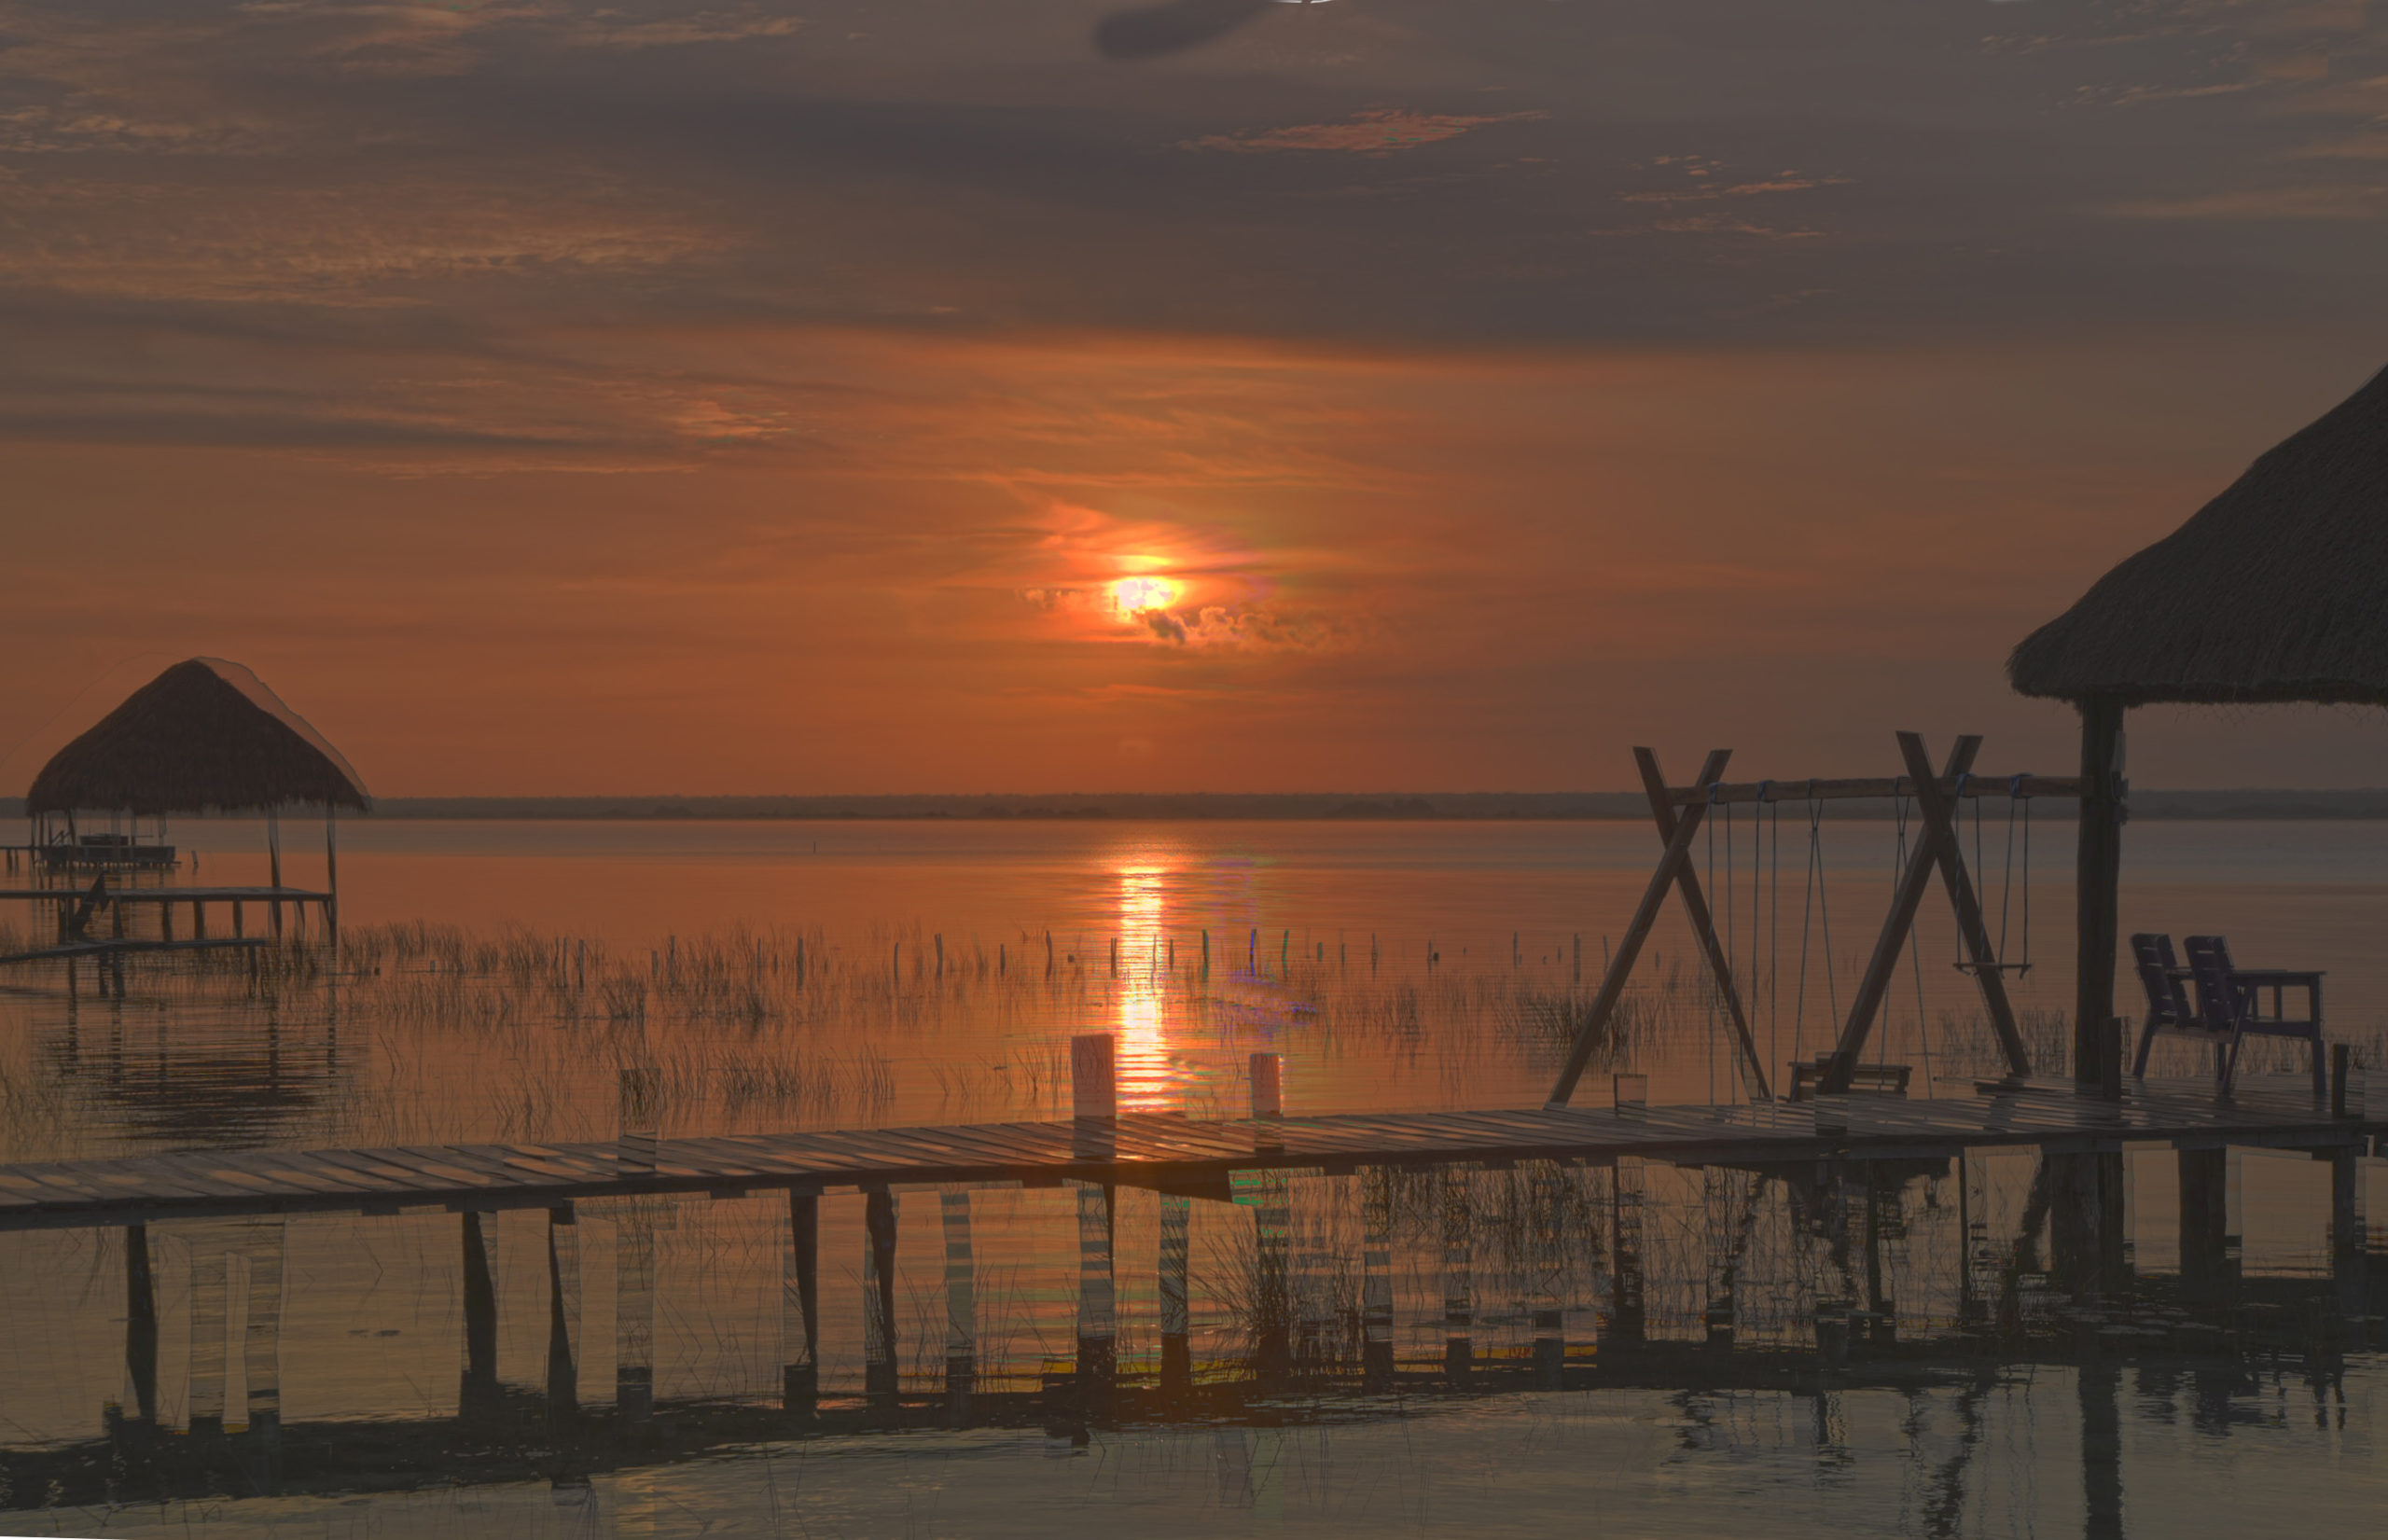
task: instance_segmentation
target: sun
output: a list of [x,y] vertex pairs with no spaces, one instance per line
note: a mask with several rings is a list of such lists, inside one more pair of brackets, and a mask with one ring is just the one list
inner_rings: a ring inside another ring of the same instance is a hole
[[1111,586],[1112,600],[1117,609],[1124,614],[1134,615],[1168,608],[1178,597],[1179,586],[1167,578],[1144,576],[1118,578]]

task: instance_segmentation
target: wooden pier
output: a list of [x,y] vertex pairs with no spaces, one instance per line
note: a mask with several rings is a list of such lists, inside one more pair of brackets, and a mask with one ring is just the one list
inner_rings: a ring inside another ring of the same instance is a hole
[[1160,1113],[946,1127],[660,1139],[632,1134],[617,1143],[448,1145],[361,1149],[205,1151],[0,1167],[0,1229],[122,1225],[176,1218],[343,1211],[381,1214],[424,1207],[477,1212],[561,1205],[602,1197],[789,1190],[798,1194],[953,1185],[1119,1185],[1225,1201],[1234,1172],[1500,1164],[1534,1159],[1600,1165],[1625,1156],[1689,1166],[1770,1167],[1809,1161],[1941,1158],[1969,1147],[2025,1145],[2081,1155],[2153,1143],[2191,1150],[2232,1145],[2310,1148],[2319,1157],[2370,1155],[2388,1130],[2388,1116],[2361,1107],[2316,1105],[2302,1078],[2243,1086],[2229,1102],[2216,1102],[2207,1082],[2145,1082],[2107,1102],[2065,1081],[1983,1081],[1974,1094],[1922,1100],[1864,1095],[1796,1104],[1513,1110],[1200,1120]]

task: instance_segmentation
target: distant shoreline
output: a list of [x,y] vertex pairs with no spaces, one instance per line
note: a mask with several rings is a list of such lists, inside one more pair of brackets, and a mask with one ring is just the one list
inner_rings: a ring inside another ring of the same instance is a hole
[[[716,821],[743,820],[834,821],[903,820],[1007,821],[1210,821],[1252,820],[1363,822],[1468,821],[1606,821],[1647,819],[1647,808],[1640,792],[1570,793],[882,795],[847,796],[391,797],[378,799],[373,817],[402,820]],[[2388,790],[2245,790],[2132,792],[2131,812],[2139,820],[2388,820]],[[1826,818],[1890,818],[1892,804],[1881,800],[1831,802]],[[2032,801],[2033,817],[2070,821],[2076,813],[2072,798],[2044,798]],[[0,818],[22,818],[22,798],[0,798]],[[1985,798],[1983,816],[2004,820],[2008,808],[2004,798]],[[1784,784],[1782,805],[1798,810],[1797,782]]]

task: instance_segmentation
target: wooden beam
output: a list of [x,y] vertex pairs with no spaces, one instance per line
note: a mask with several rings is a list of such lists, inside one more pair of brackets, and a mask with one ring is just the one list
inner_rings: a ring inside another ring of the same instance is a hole
[[[1698,786],[1671,787],[1666,794],[1673,806],[1712,803],[1803,803],[1810,800],[1884,799],[1919,795],[1916,776],[1888,778],[1846,778],[1723,784],[1712,788]],[[1939,777],[1936,783],[1945,796],[1970,798],[2080,797],[2084,782],[2076,777],[1970,775]]]
[[[1680,870],[1687,869],[1692,838],[1703,819],[1703,803],[1691,804],[1680,821],[1613,956],[1608,971],[1560,1071],[1546,1105],[1554,1110],[1566,1106],[1609,1019],[1613,1016],[1634,963]],[[1731,750],[1711,750],[1701,772],[1701,784],[1715,783],[1730,758]]]
[[[1726,1006],[1741,1052],[1745,1086],[1754,1101],[1772,1100],[1765,1066],[1756,1049],[1747,1016],[1732,978],[1730,964],[1715,933],[1713,917],[1693,865],[1687,859],[1678,867],[1677,886],[1688,922],[1705,955]],[[1662,774],[1652,750],[1636,747],[1634,756],[1661,839],[1672,846],[1677,821]]]
[[[1923,895],[1939,863],[1933,840],[1919,841],[1895,892],[1892,907],[1852,1005],[1832,1061],[1819,1083],[1819,1094],[1842,1094],[1848,1090],[1853,1072],[1895,974],[1902,950]],[[1962,735],[1955,741],[1948,763],[1948,777],[1967,772],[1983,741],[1978,735]]]
[[1937,856],[1945,889],[1955,912],[1961,933],[1975,964],[1973,970],[2011,1074],[2027,1077],[2032,1072],[2029,1053],[2020,1037],[1994,948],[1991,940],[1973,883],[1965,867],[1955,821],[1955,805],[1931,775],[1928,753],[1920,734],[1901,731],[1896,736],[1902,754],[1917,784],[1916,800],[1925,825],[1923,838]]

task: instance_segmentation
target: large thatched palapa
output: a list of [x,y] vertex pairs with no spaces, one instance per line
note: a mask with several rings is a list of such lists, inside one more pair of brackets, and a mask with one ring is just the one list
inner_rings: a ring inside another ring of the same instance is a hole
[[121,811],[141,816],[216,811],[270,810],[290,805],[369,810],[369,798],[357,773],[328,742],[243,665],[203,657],[177,664],[165,671],[51,758],[28,789],[26,811],[31,815],[88,810]]
[[2062,616],[2036,630],[2014,649],[2007,667],[2014,687],[2024,694],[2075,700],[2104,696],[2128,706],[2154,702],[2388,702],[2388,369],[2338,407],[2259,458],[2242,476],[2170,535],[2120,562]]
[[2124,820],[2123,718],[2127,707],[2156,702],[2228,703],[2310,702],[2388,704],[2388,371],[2382,371],[2338,407],[2271,450],[2174,533],[2117,564],[2066,612],[2023,639],[2007,660],[2010,681],[2020,693],[2073,701],[2083,719],[2076,1074],[2093,1078],[2113,1008],[2120,831]]

